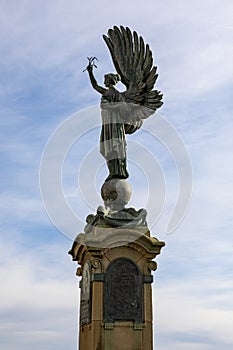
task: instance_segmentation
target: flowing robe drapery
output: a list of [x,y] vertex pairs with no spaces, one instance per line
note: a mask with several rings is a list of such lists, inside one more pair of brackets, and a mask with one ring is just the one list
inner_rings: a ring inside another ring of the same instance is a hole
[[120,92],[115,89],[108,90],[102,97],[101,104],[102,128],[100,138],[100,152],[106,160],[109,166],[110,173],[112,177],[127,178],[128,174],[126,168],[126,145],[125,132],[124,121],[127,115],[127,104],[124,102],[123,97]]

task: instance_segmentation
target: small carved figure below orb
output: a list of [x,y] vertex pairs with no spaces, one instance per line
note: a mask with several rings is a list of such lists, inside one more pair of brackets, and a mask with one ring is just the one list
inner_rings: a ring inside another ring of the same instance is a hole
[[108,208],[112,211],[119,211],[123,209],[124,209],[125,205],[129,203],[132,194],[132,190],[130,185],[126,180],[120,179],[112,179],[104,183],[101,189],[101,196],[104,202],[106,208]]
[[147,213],[145,209],[141,209],[137,210],[133,208],[124,208],[129,202],[132,194],[132,190],[130,184],[126,180],[114,178],[105,182],[101,189],[101,195],[104,202],[104,206],[98,206],[96,215],[91,214],[87,216],[86,220],[87,224],[83,231],[86,233],[90,233],[94,227],[98,226],[101,227],[107,227],[116,228],[120,227],[129,228],[142,226],[147,227],[146,217]]

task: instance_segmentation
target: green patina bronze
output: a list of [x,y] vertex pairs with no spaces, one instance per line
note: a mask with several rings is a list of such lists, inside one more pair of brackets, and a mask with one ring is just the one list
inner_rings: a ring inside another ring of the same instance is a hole
[[[127,171],[126,152],[126,134],[132,134],[141,127],[143,120],[153,114],[162,104],[162,94],[157,90],[153,90],[158,74],[156,73],[157,69],[153,64],[152,53],[148,44],[145,45],[144,41],[135,31],[132,33],[129,28],[121,26],[119,28],[115,26],[108,31],[108,35],[102,35],[109,49],[117,74],[111,73],[106,74],[104,80],[105,87],[99,86],[93,74],[93,67],[96,67],[95,62],[95,57],[89,58],[89,63],[86,69],[88,71],[91,83],[94,89],[102,95],[101,102],[102,127],[100,139],[100,151],[106,161],[109,170],[109,174],[105,182],[115,178],[120,179],[126,179],[129,175]],[[119,92],[114,86],[120,81],[126,86],[125,92]]]

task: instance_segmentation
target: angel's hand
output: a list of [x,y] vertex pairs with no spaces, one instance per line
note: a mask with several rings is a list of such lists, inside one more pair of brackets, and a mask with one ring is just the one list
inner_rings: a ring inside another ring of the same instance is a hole
[[89,73],[93,71],[93,66],[90,62],[87,67],[86,68],[86,69]]

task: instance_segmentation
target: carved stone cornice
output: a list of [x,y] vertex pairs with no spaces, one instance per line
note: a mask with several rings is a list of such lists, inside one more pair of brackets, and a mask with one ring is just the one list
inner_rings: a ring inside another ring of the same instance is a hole
[[[87,253],[91,254],[92,258],[96,262],[92,264],[95,269],[95,265],[103,255],[107,251],[117,247],[127,247],[137,251],[141,253],[142,255],[147,257],[148,262],[159,254],[160,254],[161,248],[166,244],[154,237],[150,237],[148,229],[145,234],[145,228],[143,227],[140,231],[140,228],[134,229],[117,228],[113,229],[111,228],[106,231],[106,228],[101,231],[101,228],[96,236],[92,233],[88,233],[84,234],[82,233],[77,236],[69,253],[72,257],[74,261],[76,261],[81,265],[84,255]],[[148,266],[149,270],[153,270],[156,268],[150,264]]]

